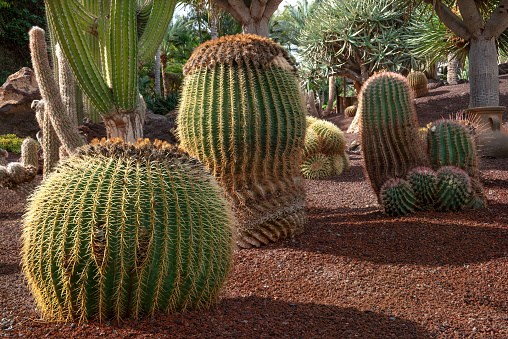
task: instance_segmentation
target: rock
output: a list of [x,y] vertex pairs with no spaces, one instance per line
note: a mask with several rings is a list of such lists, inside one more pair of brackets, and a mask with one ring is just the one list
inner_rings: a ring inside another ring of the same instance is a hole
[[361,153],[361,146],[359,142],[355,140],[351,143],[351,144],[347,151],[348,153],[359,154]]
[[36,81],[34,72],[29,67],[24,67],[19,71],[9,76],[7,80],[0,89],[0,134],[15,134],[19,137],[25,137],[29,136],[35,139],[37,131],[40,129],[35,117],[35,112],[31,107],[32,100],[41,100],[40,92]]
[[[152,140],[156,139],[169,142],[173,144],[177,144],[176,133],[176,123],[164,116],[151,113],[147,111],[143,128],[143,137]],[[90,141],[94,138],[99,138],[106,137],[107,135],[105,126],[103,122],[99,123],[95,123],[86,117],[83,121],[83,125],[79,127],[80,132],[87,137],[87,140]]]

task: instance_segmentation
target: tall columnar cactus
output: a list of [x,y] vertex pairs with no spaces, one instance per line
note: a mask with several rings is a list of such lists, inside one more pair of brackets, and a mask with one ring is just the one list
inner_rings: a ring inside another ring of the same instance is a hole
[[302,232],[307,219],[304,211],[305,195],[300,168],[303,151],[306,121],[304,100],[299,89],[294,66],[286,51],[268,39],[252,35],[237,35],[224,37],[204,43],[194,51],[184,68],[185,77],[178,117],[178,131],[182,147],[201,161],[222,183],[238,217],[238,244],[242,247],[258,246]]
[[34,166],[37,170],[39,166],[38,151],[38,145],[36,141],[28,136],[23,142],[21,146],[21,157],[20,162],[25,166]]
[[400,216],[414,212],[417,208],[417,200],[414,192],[409,182],[399,178],[393,178],[385,182],[380,191],[380,201],[385,213],[391,216]]
[[427,86],[428,82],[427,78],[424,73],[419,71],[414,71],[416,72],[411,72],[407,77],[408,82],[413,92],[415,98],[421,97],[426,95],[428,93],[428,89]]
[[200,163],[182,151],[166,143],[140,141],[135,145],[123,143],[120,139],[112,139],[85,146],[59,164],[58,169],[45,179],[30,199],[24,221],[22,259],[23,269],[40,310],[45,318],[58,321],[82,320],[93,317],[101,320],[112,317],[121,318],[160,311],[171,312],[209,305],[215,300],[232,264],[232,212],[218,183]]
[[109,137],[121,137],[125,140],[133,142],[142,136],[142,123],[144,119],[144,103],[138,92],[138,76],[140,67],[152,60],[172,17],[176,0],[159,0],[145,1],[141,7],[137,7],[138,1],[103,0],[89,1],[45,0],[47,15],[51,30],[59,45],[79,86],[103,117]]
[[405,178],[412,169],[419,166],[428,166],[428,161],[421,145],[421,140],[418,134],[416,114],[407,81],[404,77],[396,73],[384,72],[372,76],[364,85],[360,95],[359,108],[361,119],[361,142],[365,168],[372,187],[379,199],[380,188],[387,180],[397,178]]
[[478,179],[479,175],[479,159],[476,142],[469,128],[459,121],[449,120],[440,120],[433,123],[427,130],[427,150],[430,162],[434,169],[444,166],[455,166],[465,170],[472,179]]

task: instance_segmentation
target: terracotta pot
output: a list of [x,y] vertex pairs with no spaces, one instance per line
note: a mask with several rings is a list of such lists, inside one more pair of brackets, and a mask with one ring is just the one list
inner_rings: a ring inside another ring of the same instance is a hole
[[508,158],[508,131],[502,127],[502,115],[506,108],[503,106],[493,106],[491,107],[478,107],[465,110],[465,113],[477,117],[481,123],[487,126],[487,130],[480,146],[480,156],[487,156],[497,158]]

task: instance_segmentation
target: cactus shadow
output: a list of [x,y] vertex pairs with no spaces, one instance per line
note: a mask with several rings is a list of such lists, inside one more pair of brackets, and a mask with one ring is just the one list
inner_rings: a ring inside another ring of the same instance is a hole
[[288,247],[300,250],[346,257],[382,264],[414,264],[428,266],[440,266],[444,265],[461,266],[468,263],[485,262],[495,258],[506,257],[508,252],[508,228],[491,227],[490,225],[508,225],[508,207],[504,204],[493,204],[489,209],[448,213],[428,212],[419,212],[408,217],[394,218],[383,215],[381,211],[370,208],[363,211],[343,208],[339,209],[312,209],[309,213],[309,221],[304,233],[294,241],[288,240],[274,246]]
[[0,276],[3,275],[7,275],[16,274],[21,272],[21,268],[19,264],[15,263],[16,264],[12,264],[0,263]]
[[[228,297],[221,299],[217,305],[207,310],[194,311],[180,314],[158,316],[154,319],[141,320],[133,324],[129,323],[123,328],[122,323],[112,326],[118,330],[132,329],[136,334],[151,334],[157,337],[164,333],[171,333],[174,338],[194,338],[198,337],[215,338],[348,338],[356,337],[371,338],[432,338],[431,334],[424,328],[412,321],[402,318],[387,315],[371,310],[361,310],[328,305],[280,301],[269,298],[254,296],[247,297]],[[72,333],[78,337],[81,328],[77,327]]]

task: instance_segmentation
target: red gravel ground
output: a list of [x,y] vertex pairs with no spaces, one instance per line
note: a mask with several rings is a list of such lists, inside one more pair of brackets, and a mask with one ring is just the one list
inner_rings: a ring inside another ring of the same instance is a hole
[[[234,268],[217,305],[208,310],[118,322],[75,324],[48,323],[41,320],[21,274],[19,263],[21,221],[25,201],[8,191],[0,188],[0,337],[69,338],[362,338],[508,338],[508,160],[481,159],[481,177],[490,206],[482,210],[448,213],[417,213],[408,217],[390,218],[381,213],[364,174],[360,156],[351,154],[352,170],[338,177],[322,181],[306,180],[309,222],[302,236],[261,248],[236,251]],[[467,107],[467,84],[436,88],[428,96],[416,100],[421,125]],[[501,81],[502,105],[508,105],[508,76],[503,76]],[[340,116],[329,117],[345,131],[351,119]],[[349,135],[349,142],[358,137]]]

